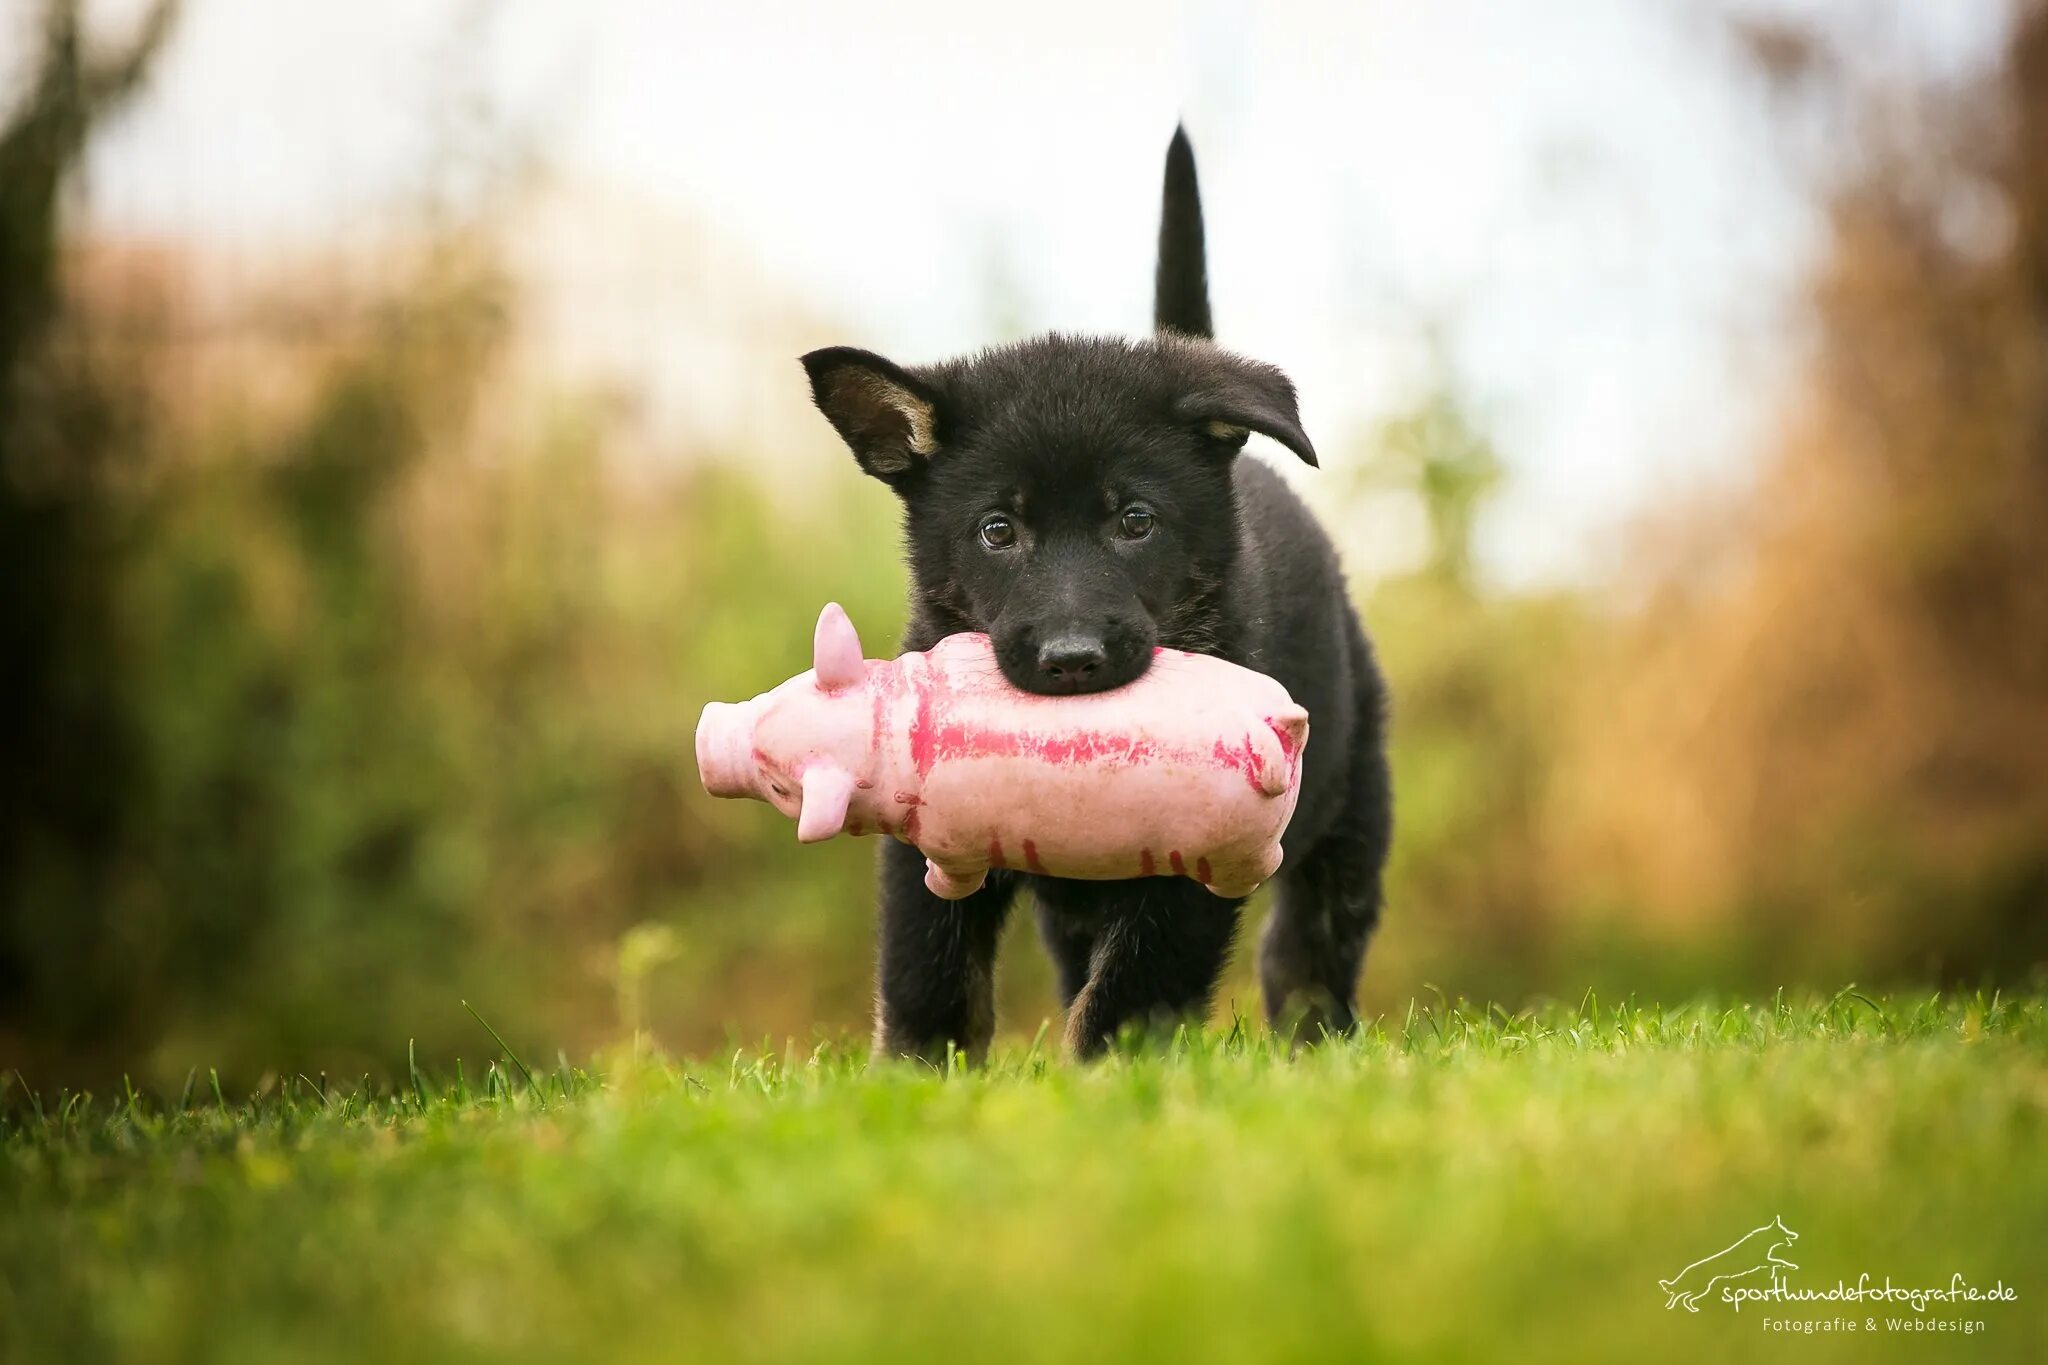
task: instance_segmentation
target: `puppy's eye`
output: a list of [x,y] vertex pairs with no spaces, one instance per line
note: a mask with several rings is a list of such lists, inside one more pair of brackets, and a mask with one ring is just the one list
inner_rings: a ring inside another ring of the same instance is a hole
[[1140,505],[1134,505],[1124,510],[1119,520],[1118,529],[1123,538],[1131,540],[1142,540],[1149,536],[1155,528],[1156,518],[1150,510]]
[[990,550],[1002,550],[1014,545],[1017,538],[1016,526],[1009,517],[999,514],[991,514],[981,521],[978,531],[978,537],[983,545]]

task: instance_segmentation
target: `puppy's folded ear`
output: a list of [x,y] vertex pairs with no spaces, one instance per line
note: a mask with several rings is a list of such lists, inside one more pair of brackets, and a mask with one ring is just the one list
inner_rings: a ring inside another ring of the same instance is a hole
[[934,385],[876,354],[854,348],[834,347],[811,352],[802,358],[817,405],[847,443],[863,470],[893,485],[916,473],[939,448],[940,396]]
[[1203,426],[1212,438],[1241,446],[1249,432],[1257,432],[1279,442],[1312,467],[1319,465],[1315,450],[1300,423],[1294,385],[1278,368],[1212,347],[1203,347],[1195,359],[1187,391],[1174,403],[1176,420]]

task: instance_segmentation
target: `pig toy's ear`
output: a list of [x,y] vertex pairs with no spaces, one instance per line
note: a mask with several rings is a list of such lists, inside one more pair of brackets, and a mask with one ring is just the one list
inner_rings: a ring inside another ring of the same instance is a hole
[[860,685],[865,682],[866,672],[861,643],[853,626],[843,609],[836,603],[828,603],[819,617],[814,638],[814,667],[819,688],[829,692]]
[[807,769],[802,776],[802,796],[798,822],[798,838],[801,843],[823,842],[837,836],[844,828],[850,799],[855,786],[852,774],[831,764],[820,763]]

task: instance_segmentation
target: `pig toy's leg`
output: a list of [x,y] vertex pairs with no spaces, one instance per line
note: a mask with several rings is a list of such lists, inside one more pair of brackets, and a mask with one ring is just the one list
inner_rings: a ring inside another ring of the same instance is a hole
[[1247,898],[1276,873],[1282,862],[1281,847],[1276,843],[1261,855],[1258,861],[1233,879],[1220,869],[1216,879],[1208,884],[1208,889],[1214,894],[1222,897],[1241,900]]
[[940,899],[926,886],[926,859],[916,848],[887,839],[880,853],[880,908],[875,1055],[919,1058],[943,1067],[949,1045],[974,1060],[984,1055],[994,1029],[994,962],[999,934],[1019,879],[1013,873],[992,873],[984,886],[959,900]]
[[960,900],[980,889],[985,883],[988,869],[985,865],[968,870],[957,867],[947,867],[927,858],[924,884],[935,895],[947,901]]

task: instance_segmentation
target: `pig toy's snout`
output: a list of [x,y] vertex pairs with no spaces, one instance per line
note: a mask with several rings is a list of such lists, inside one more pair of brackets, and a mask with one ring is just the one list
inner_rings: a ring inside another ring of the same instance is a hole
[[712,702],[706,705],[700,717],[695,735],[696,758],[702,784],[709,794],[719,797],[741,797],[755,794],[756,773],[752,750],[752,718],[744,704]]

